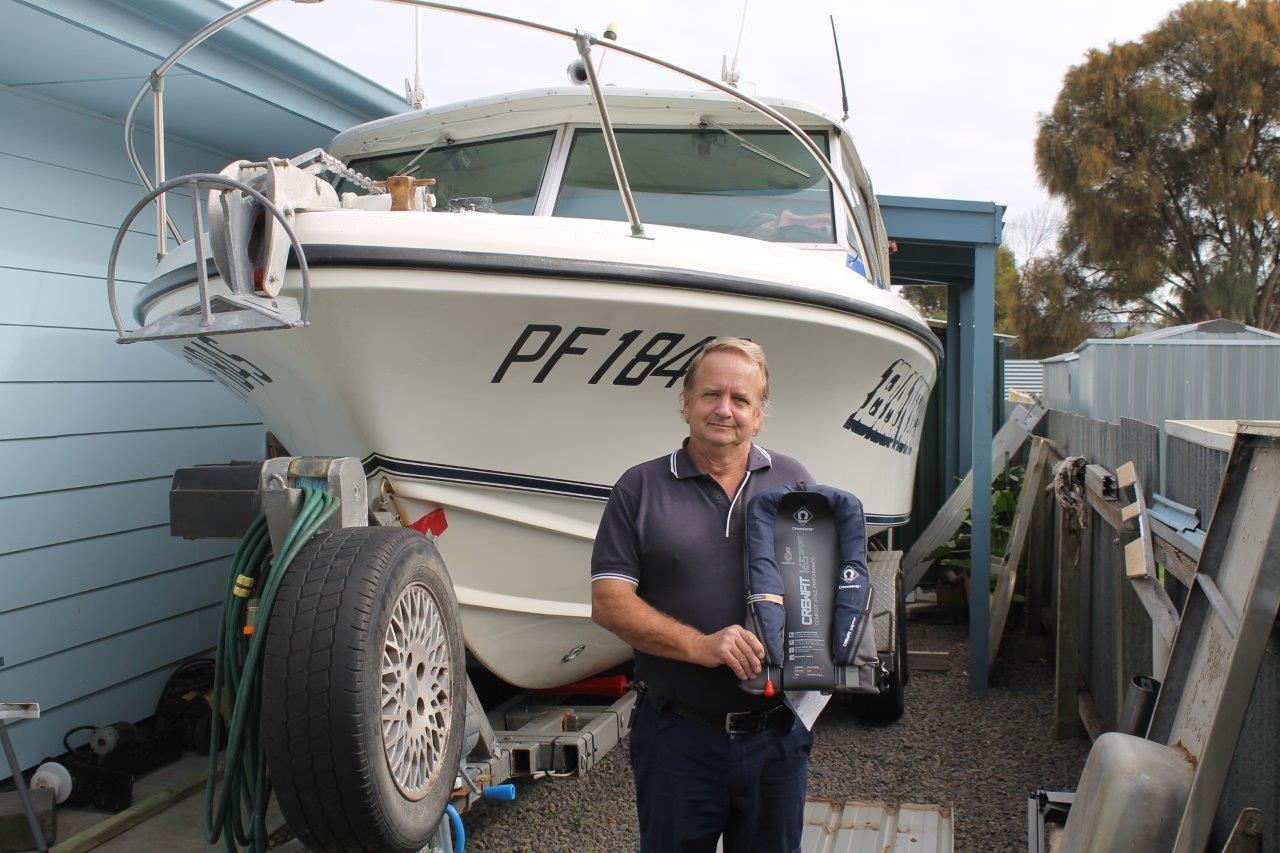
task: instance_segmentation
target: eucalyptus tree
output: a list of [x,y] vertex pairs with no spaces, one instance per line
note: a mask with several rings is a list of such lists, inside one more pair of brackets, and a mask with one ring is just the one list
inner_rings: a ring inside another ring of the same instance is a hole
[[1198,0],[1182,6],[1140,40],[1089,52],[1082,63],[1069,70],[1051,114],[1041,117],[1036,146],[1037,168],[1048,191],[1064,203],[1067,216],[1062,251],[1082,272],[1078,283],[1112,304],[1186,323],[1219,315],[1270,329],[1280,328],[1280,193],[1280,3],[1275,0]]

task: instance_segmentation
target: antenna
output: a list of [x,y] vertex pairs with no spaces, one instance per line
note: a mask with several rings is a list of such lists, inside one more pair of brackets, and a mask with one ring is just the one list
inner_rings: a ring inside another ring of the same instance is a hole
[[839,46],[834,20],[834,15],[829,15],[830,19],[841,89],[843,116],[842,120],[847,122],[849,115],[848,99]]
[[413,110],[422,110],[426,103],[425,94],[422,81],[421,64],[422,55],[421,50],[421,35],[419,17],[419,8],[414,8],[414,38],[415,64],[414,79],[411,86],[409,79],[405,78],[405,95],[408,106]]
[[727,56],[722,55],[722,68],[721,77],[722,81],[732,86],[736,87],[740,79],[739,66],[739,56],[748,8],[750,0],[744,0],[739,32],[732,64],[729,64]]

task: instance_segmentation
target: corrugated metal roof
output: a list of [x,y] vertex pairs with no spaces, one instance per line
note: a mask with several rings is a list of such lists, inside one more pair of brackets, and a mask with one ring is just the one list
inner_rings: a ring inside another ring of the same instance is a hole
[[1116,342],[1148,342],[1165,340],[1192,339],[1275,340],[1280,342],[1280,335],[1234,321],[1223,319],[1215,319],[1174,327],[1162,328],[1127,338],[1117,339]]
[[1072,352],[1064,353],[1041,360],[1042,363],[1066,360],[1092,347],[1128,346],[1154,344],[1222,344],[1235,343],[1271,345],[1280,345],[1280,334],[1225,319],[1216,319],[1175,327],[1162,328],[1129,337],[1115,338],[1089,338],[1077,345]]
[[903,804],[891,806],[879,801],[832,802],[810,799],[806,804],[801,849],[805,853],[938,853],[952,853],[954,817],[952,808],[933,805]]

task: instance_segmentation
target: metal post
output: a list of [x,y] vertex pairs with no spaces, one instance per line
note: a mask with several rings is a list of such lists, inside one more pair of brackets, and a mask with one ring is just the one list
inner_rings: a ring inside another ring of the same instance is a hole
[[24,779],[10,738],[4,720],[0,717],[0,740],[13,777],[14,782],[38,853],[44,853],[48,849]]
[[[150,76],[153,101],[153,132],[155,175],[155,182],[157,186],[165,182],[165,161],[163,95],[164,77],[154,72]],[[158,243],[157,260],[163,260],[167,252],[166,226],[168,217],[166,211],[166,196],[161,194],[156,198],[157,220],[157,237]]]
[[[138,110],[149,89],[153,92],[153,98],[162,85],[163,78],[176,63],[192,49],[231,23],[277,0],[252,0],[243,6],[232,10],[223,16],[209,23],[178,48],[155,69],[137,93],[126,114],[124,129],[126,153],[145,190],[149,192],[164,182],[163,176],[153,182],[144,169],[135,149],[133,135]],[[157,162],[157,168],[162,170],[163,154],[163,122],[157,102],[155,129],[157,151],[160,158]],[[181,242],[181,235],[173,219],[163,214],[160,220],[162,227],[166,223],[175,240]],[[161,257],[165,253],[164,238],[161,236]],[[163,212],[163,199],[160,208]]]
[[972,343],[970,447],[974,485],[971,508],[972,530],[970,562],[970,691],[976,693],[985,692],[988,686],[989,659],[991,504],[993,401],[995,244],[975,245],[974,281],[969,301],[972,313],[971,339]]
[[602,90],[594,66],[591,55],[591,42],[586,34],[579,33],[576,39],[577,48],[586,69],[589,84],[596,102],[602,130],[615,178],[619,188],[630,224],[633,237],[646,238],[621,158],[617,140],[609,118]]
[[945,412],[944,459],[942,495],[944,500],[953,492],[968,468],[961,465],[959,447],[962,385],[961,378],[961,330],[960,285],[947,286],[947,322],[946,341],[947,351],[944,366],[944,394]]
[[958,421],[957,456],[958,467],[961,474],[970,470],[974,461],[971,452],[973,438],[970,428],[973,417],[973,401],[976,390],[972,387],[968,387],[968,393],[963,393],[964,375],[974,366],[975,342],[975,324],[976,269],[975,272],[975,283],[967,287],[962,287],[959,296],[959,314],[958,321],[960,337],[959,346],[955,351],[958,356],[962,390],[957,399],[959,419]]
[[[212,319],[203,232],[203,216],[201,208],[201,195],[198,181],[193,180],[188,183],[192,196],[193,230],[196,268],[200,298],[202,317],[202,325],[206,327],[212,325]],[[159,198],[163,199],[165,194],[161,193]]]

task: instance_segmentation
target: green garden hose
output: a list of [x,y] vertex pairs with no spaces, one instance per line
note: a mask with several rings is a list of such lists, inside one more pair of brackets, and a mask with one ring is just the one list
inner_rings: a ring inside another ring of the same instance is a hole
[[[260,853],[268,846],[265,814],[271,791],[266,765],[265,748],[259,732],[261,709],[261,665],[268,621],[276,593],[286,570],[301,549],[327,521],[340,504],[337,497],[304,483],[302,507],[279,552],[272,555],[265,515],[260,514],[243,535],[232,562],[216,656],[210,755],[204,817],[207,844],[216,844],[221,835],[228,853],[237,853],[242,848]],[[217,758],[222,736],[223,712],[229,716],[222,788],[217,791]]]

